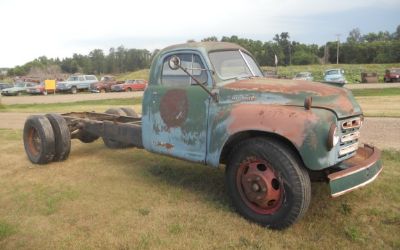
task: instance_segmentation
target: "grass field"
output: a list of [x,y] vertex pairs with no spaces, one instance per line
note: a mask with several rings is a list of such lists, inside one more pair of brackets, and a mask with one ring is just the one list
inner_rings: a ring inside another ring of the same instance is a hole
[[[349,83],[357,83],[361,82],[361,72],[373,73],[374,72],[378,74],[379,82],[383,82],[383,78],[386,69],[393,68],[400,68],[400,63],[395,64],[344,64],[310,65],[283,66],[276,68],[279,76],[293,78],[297,73],[307,71],[312,73],[315,81],[321,81],[323,78],[323,74],[325,70],[330,69],[339,68],[344,69],[345,73],[346,79]],[[264,70],[275,70],[275,67],[263,67]]]
[[144,70],[140,70],[117,75],[117,80],[121,80],[136,79],[143,79],[148,80],[149,74],[149,69],[142,69]]
[[[323,78],[323,74],[325,70],[335,68],[341,68],[345,70],[346,79],[350,83],[357,83],[361,82],[361,73],[364,72],[370,73],[374,72],[378,73],[379,82],[383,82],[383,78],[386,69],[393,68],[400,68],[400,63],[395,64],[343,64],[335,65],[337,64],[317,65],[306,65],[284,66],[279,66],[277,69],[278,75],[293,78],[297,73],[307,71],[312,73],[315,81],[321,81]],[[135,79],[144,79],[148,80],[149,69],[145,69],[137,71],[121,74],[117,76],[118,80]],[[261,67],[265,70],[275,70],[275,67]]]
[[268,248],[307,249],[330,249],[334,248],[357,249],[400,249],[400,237],[398,233],[400,226],[400,185],[398,181],[400,177],[400,152],[388,151],[383,154],[385,168],[381,176],[371,185],[350,194],[334,199],[329,198],[329,191],[325,183],[313,183],[312,188],[312,204],[306,216],[291,228],[282,232],[269,230],[248,222],[235,213],[226,194],[223,169],[215,169],[152,154],[138,149],[109,150],[99,141],[89,145],[74,141],[70,158],[65,162],[40,166],[32,165],[25,156],[21,139],[21,131],[0,130],[0,150],[3,154],[0,171],[0,249],[264,249]]

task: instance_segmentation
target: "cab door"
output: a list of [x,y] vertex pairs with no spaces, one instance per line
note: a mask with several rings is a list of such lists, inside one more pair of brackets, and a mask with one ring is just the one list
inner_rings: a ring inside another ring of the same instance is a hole
[[[172,54],[168,54],[160,58],[162,61],[159,77],[157,84],[150,83],[145,92],[144,102],[148,105],[142,119],[143,139],[143,143],[146,148],[151,151],[193,161],[201,162],[205,162],[206,155],[208,110],[210,101],[210,96],[200,87],[196,85],[193,80],[184,72],[180,69],[176,70],[171,70],[167,64]],[[207,86],[212,86],[211,78],[207,70],[200,70],[205,68],[205,64],[200,54],[193,52],[181,52],[177,55],[181,60],[181,65],[189,71],[194,77]]]

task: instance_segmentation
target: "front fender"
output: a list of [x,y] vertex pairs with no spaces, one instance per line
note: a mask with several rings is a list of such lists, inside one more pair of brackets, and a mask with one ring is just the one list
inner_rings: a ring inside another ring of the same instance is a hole
[[306,167],[312,170],[319,170],[330,166],[335,163],[335,151],[327,149],[327,142],[329,130],[332,123],[336,123],[336,116],[329,110],[313,108],[305,111],[304,107],[275,105],[251,104],[239,104],[232,106],[231,111],[227,108],[223,108],[216,113],[210,121],[209,128],[209,144],[207,158],[207,164],[214,166],[218,166],[223,148],[231,137],[239,133],[246,131],[258,131],[278,135],[285,138],[296,148]]

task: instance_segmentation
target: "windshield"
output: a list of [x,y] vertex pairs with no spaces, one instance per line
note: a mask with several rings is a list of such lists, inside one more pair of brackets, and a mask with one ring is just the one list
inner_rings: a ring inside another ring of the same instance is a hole
[[263,76],[261,71],[254,60],[251,56],[239,50],[233,51],[223,51],[213,52],[209,54],[210,59],[212,63],[217,74],[223,79],[228,79],[246,77],[259,77]]
[[333,75],[340,74],[339,70],[329,70],[331,71],[326,71],[325,75]]
[[78,81],[79,79],[79,77],[77,76],[71,76],[66,80],[69,81]]

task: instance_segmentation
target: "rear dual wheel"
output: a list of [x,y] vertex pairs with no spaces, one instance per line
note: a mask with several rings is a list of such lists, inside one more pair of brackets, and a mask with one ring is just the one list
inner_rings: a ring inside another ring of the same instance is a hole
[[46,116],[40,115],[31,115],[26,121],[24,126],[23,137],[24,145],[27,156],[32,163],[39,164],[45,164],[54,161],[60,161],[64,160],[69,156],[70,148],[70,135],[67,124],[64,118],[57,114],[47,114]]
[[235,147],[230,155],[226,171],[226,180],[229,194],[236,209],[241,215],[250,220],[267,227],[274,229],[284,229],[291,225],[304,215],[309,205],[311,197],[311,187],[309,177],[301,162],[293,151],[288,147],[278,141],[268,140],[265,138],[258,137],[246,140],[242,142]]

